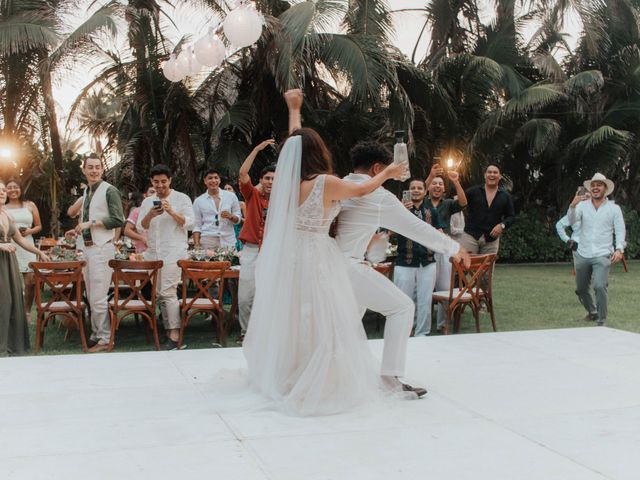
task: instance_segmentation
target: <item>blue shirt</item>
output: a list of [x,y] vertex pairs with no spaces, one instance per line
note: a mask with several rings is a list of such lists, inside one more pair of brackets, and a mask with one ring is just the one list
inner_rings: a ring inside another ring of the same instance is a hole
[[624,251],[626,231],[622,212],[619,206],[614,202],[606,199],[597,210],[590,199],[581,202],[574,208],[569,208],[568,217],[570,224],[581,223],[580,241],[578,245],[577,253],[584,258],[592,258],[604,256],[610,256],[613,252],[614,232],[615,236],[616,250]]
[[[568,215],[564,215],[556,224],[556,230],[561,240],[565,243],[572,239],[575,243],[579,243],[580,234],[581,226],[579,223],[572,224],[569,222]],[[572,233],[570,237],[566,234],[566,229],[571,227]]]

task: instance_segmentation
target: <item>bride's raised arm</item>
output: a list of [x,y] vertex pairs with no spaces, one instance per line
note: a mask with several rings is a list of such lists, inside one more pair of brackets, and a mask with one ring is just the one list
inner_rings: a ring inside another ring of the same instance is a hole
[[392,163],[374,177],[364,182],[358,184],[340,179],[328,174],[325,181],[324,194],[325,201],[336,201],[366,195],[381,186],[386,180],[393,179],[400,179],[404,177],[408,170],[408,163],[404,162],[399,164]]

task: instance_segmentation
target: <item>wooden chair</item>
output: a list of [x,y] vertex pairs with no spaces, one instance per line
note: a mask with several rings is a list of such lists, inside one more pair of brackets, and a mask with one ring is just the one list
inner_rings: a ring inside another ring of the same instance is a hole
[[490,315],[493,329],[496,332],[496,326],[492,295],[492,279],[496,255],[491,253],[486,255],[471,255],[471,265],[467,270],[462,263],[458,263],[451,259],[452,265],[449,291],[438,291],[433,293],[433,303],[448,302],[447,317],[443,329],[443,333],[447,334],[449,330],[449,324],[452,318],[454,319],[454,332],[458,331],[462,313],[467,306],[471,308],[476,324],[476,331],[480,333],[479,314],[482,302],[484,302]]
[[[83,273],[84,261],[75,261],[71,262],[32,262],[28,264],[34,273],[35,287],[35,299],[37,314],[35,346],[34,351],[38,353],[43,344],[44,336],[44,330],[49,322],[59,316],[63,317],[66,321],[76,326],[79,332],[83,351],[87,350],[86,339],[84,329],[84,316],[86,305],[83,300],[82,290],[83,286]],[[45,287],[52,291],[50,296],[45,303],[42,294]]]
[[44,252],[50,251],[53,247],[57,246],[57,240],[54,238],[41,238],[39,241],[39,249],[43,251]]
[[[199,313],[207,313],[211,315],[216,325],[218,340],[222,345],[226,345],[226,337],[225,333],[223,303],[225,273],[231,266],[231,262],[209,262],[185,260],[178,260],[182,273],[181,317],[182,319],[178,344],[180,348],[183,344],[184,332],[193,316]],[[217,298],[213,297],[209,290],[219,281]],[[188,284],[195,286],[195,291],[192,297],[188,296]]]
[[[147,324],[147,341],[149,330],[153,331],[153,337],[156,350],[160,350],[156,320],[156,289],[158,272],[163,267],[163,261],[144,261],[110,260],[109,265],[113,270],[114,295],[108,305],[111,324],[111,336],[108,350],[112,351],[115,339],[115,334],[118,329],[122,319],[130,315],[136,315],[143,318]],[[150,298],[145,297],[143,290],[147,284],[151,284]]]

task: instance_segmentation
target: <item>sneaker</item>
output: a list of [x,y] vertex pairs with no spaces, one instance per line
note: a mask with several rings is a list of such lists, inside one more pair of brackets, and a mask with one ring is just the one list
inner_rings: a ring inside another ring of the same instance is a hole
[[583,319],[583,321],[598,321],[598,314],[596,313],[588,313]]
[[606,322],[606,320],[604,320],[598,319],[597,322],[597,326],[604,326]]
[[178,346],[178,343],[169,338],[168,337],[164,343],[160,345],[160,349],[166,351],[168,351],[181,350],[186,348],[186,345],[184,343],[182,346]]

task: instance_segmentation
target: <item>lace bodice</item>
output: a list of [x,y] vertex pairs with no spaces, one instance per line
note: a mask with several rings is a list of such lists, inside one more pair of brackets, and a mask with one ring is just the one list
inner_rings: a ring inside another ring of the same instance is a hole
[[296,226],[297,230],[305,231],[315,233],[328,234],[331,223],[340,211],[340,202],[336,201],[332,202],[331,206],[325,211],[324,206],[324,187],[326,175],[324,174],[318,176],[307,199],[298,208],[296,219]]

